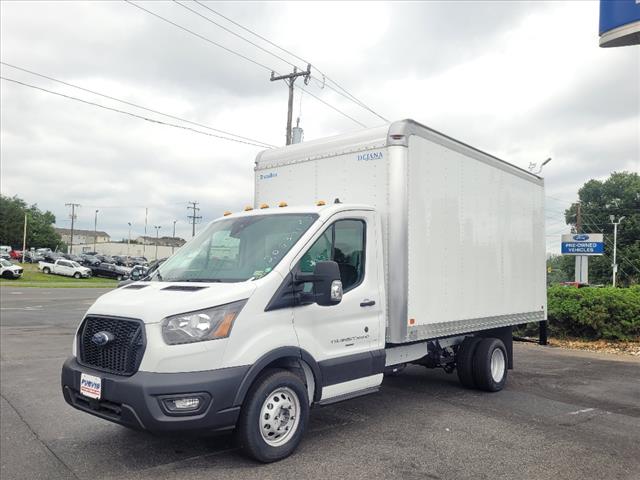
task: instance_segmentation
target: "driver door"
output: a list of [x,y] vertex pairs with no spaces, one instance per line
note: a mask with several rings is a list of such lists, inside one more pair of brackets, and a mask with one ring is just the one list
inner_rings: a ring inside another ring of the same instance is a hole
[[[301,348],[310,353],[318,362],[322,377],[322,401],[377,387],[381,383],[384,366],[384,344],[381,340],[381,327],[383,315],[381,293],[376,251],[379,240],[376,236],[376,225],[373,211],[341,212],[333,218],[296,260],[292,270],[296,273],[312,273],[316,262],[330,260],[339,264],[344,293],[341,303],[331,306],[320,306],[314,303],[293,308],[294,326]],[[311,291],[313,284],[304,284],[305,291]]]

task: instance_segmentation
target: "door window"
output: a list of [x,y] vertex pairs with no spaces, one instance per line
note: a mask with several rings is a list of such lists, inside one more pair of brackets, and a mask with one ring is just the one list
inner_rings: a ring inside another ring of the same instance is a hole
[[[298,263],[298,271],[306,273],[312,273],[317,262],[331,260],[335,261],[339,266],[343,288],[345,292],[359,285],[364,277],[364,262],[366,227],[363,220],[339,220],[330,226],[307,251]],[[305,291],[308,290],[305,284]]]

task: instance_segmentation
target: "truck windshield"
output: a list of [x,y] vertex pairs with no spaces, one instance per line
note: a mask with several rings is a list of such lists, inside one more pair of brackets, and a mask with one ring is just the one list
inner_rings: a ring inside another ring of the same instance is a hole
[[155,281],[190,282],[237,282],[260,278],[272,270],[318,217],[318,214],[269,214],[223,219],[212,223],[196,237],[184,246],[157,269],[151,278]]

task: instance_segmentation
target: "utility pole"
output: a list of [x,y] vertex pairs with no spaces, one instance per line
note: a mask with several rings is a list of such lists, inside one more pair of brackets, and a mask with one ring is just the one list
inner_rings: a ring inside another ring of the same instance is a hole
[[73,249],[74,229],[74,224],[76,216],[75,211],[76,207],[80,207],[80,204],[74,203],[66,203],[65,206],[70,206],[71,208],[71,227],[70,242],[70,246],[68,251],[69,255],[73,253]]
[[172,254],[174,253],[175,243],[176,234],[175,227],[176,229],[176,224],[177,220],[174,220],[173,223],[173,234],[172,239],[173,237],[172,246]]
[[130,222],[128,222],[128,233],[127,252],[127,256],[131,255],[130,254],[130,247],[131,233],[131,229],[132,223]]
[[97,209],[95,210],[94,225],[94,252],[96,252],[97,233],[97,217],[99,210]]
[[22,258],[22,262],[21,263],[25,264],[26,246],[26,242],[27,224],[28,218],[26,212],[24,218],[23,240]]
[[297,72],[297,67],[294,66],[293,73],[279,76],[275,76],[275,72],[273,70],[271,73],[270,81],[285,80],[285,82],[288,86],[289,90],[288,105],[287,128],[286,133],[286,145],[290,145],[292,142],[292,115],[294,91],[294,83],[297,77],[303,76],[305,84],[306,86],[309,82],[311,71],[311,64],[308,64],[306,71]]
[[187,202],[191,205],[187,207],[187,209],[191,209],[193,213],[186,218],[190,219],[192,222],[192,237],[196,236],[195,235],[195,229],[196,221],[202,219],[202,216],[198,216],[197,217],[196,212],[200,210],[197,206],[199,202],[194,201],[192,202]]
[[621,223],[625,216],[621,216],[618,220],[618,222],[615,222],[615,216],[610,214],[610,220],[614,227],[614,245],[613,256],[612,271],[613,269],[612,278],[612,286],[615,287],[616,285],[616,276],[618,268],[617,261],[617,226]]
[[155,256],[155,260],[158,260],[158,251],[159,235],[159,231],[161,228],[161,226],[154,226],[154,227],[156,230],[156,235]]
[[143,247],[143,257],[145,257],[146,247],[147,228],[148,220],[148,208],[145,208],[145,221],[144,228]]
[[579,200],[577,203],[576,228],[576,233],[581,233],[582,227],[581,203]]

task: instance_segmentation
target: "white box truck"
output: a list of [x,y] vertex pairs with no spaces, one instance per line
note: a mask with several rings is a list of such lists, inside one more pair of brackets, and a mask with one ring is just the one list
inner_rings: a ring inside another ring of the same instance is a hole
[[66,401],[74,407],[110,421],[153,432],[235,430],[241,446],[251,457],[264,462],[280,460],[294,451],[307,425],[309,409],[374,392],[382,386],[384,374],[412,364],[455,371],[464,387],[500,391],[513,365],[511,326],[546,319],[543,179],[415,122],[406,119],[383,127],[261,152],[255,164],[255,205],[216,219],[147,278],[99,297],[78,327],[71,356],[62,368],[62,388]]

